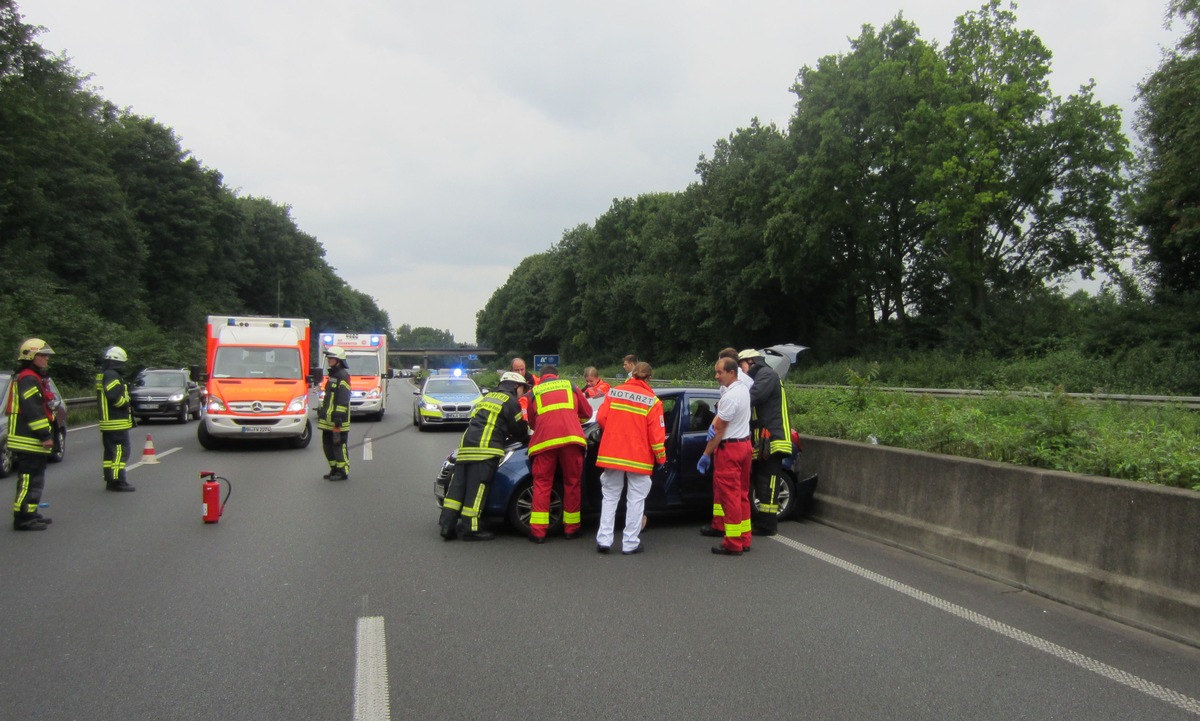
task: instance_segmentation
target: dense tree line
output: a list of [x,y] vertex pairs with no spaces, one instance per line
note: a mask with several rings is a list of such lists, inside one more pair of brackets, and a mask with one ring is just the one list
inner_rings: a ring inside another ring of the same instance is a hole
[[[942,48],[923,40],[916,26],[900,15],[879,30],[867,25],[846,51],[801,69],[793,89],[798,102],[786,130],[754,121],[716,143],[710,157],[700,156],[697,181],[682,191],[618,199],[595,222],[570,229],[548,251],[526,258],[477,315],[477,336],[483,344],[524,353],[559,352],[579,362],[610,363],[628,351],[665,362],[712,353],[720,348],[796,341],[813,347],[817,358],[831,359],[887,349],[932,348],[964,353],[1033,353],[1067,341],[1086,353],[1114,353],[1136,346],[1200,351],[1196,296],[1200,274],[1197,156],[1200,68],[1197,0],[1172,0],[1169,11],[1191,26],[1177,50],[1142,87],[1145,151],[1136,166],[1118,108],[1097,101],[1092,83],[1063,98],[1048,87],[1051,53],[1034,33],[1019,28],[1014,8],[993,0],[957,19],[950,41]],[[1055,284],[1078,274],[1089,279],[1101,271],[1113,280],[1100,295],[1064,297]]]
[[22,337],[43,336],[58,352],[55,374],[68,381],[86,385],[105,345],[121,344],[140,365],[178,365],[202,362],[205,317],[210,313],[309,317],[317,328],[390,330],[389,318],[370,297],[349,287],[326,261],[319,241],[298,229],[287,206],[262,198],[240,196],[224,184],[221,174],[192,157],[169,127],[119,108],[89,88],[87,79],[63,57],[49,53],[36,41],[39,29],[25,24],[13,0],[0,0],[0,349],[15,349]]

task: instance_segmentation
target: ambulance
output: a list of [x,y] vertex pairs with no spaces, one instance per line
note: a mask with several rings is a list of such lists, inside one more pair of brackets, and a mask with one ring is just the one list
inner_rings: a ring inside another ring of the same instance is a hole
[[322,360],[327,347],[338,346],[345,350],[351,385],[351,414],[363,415],[377,421],[382,419],[386,409],[389,371],[387,349],[387,335],[380,333],[321,332],[319,336],[320,349]]
[[285,439],[292,448],[306,448],[312,437],[312,425],[309,418],[309,388],[320,376],[322,368],[310,366],[310,320],[257,316],[208,316],[206,366],[194,375],[205,384],[207,401],[198,432],[199,441],[204,448],[212,450],[225,440],[266,439]]

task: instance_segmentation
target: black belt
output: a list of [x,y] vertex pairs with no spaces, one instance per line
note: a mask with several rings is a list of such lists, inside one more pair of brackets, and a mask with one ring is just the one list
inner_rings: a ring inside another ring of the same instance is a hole
[[722,446],[728,443],[734,443],[749,442],[751,438],[747,437],[742,437],[740,438],[724,439],[719,442],[719,446]]

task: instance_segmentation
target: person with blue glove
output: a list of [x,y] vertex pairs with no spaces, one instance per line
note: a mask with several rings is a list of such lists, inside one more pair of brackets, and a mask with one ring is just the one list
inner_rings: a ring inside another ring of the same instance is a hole
[[750,439],[750,402],[749,389],[738,381],[738,365],[732,358],[720,358],[714,368],[715,377],[722,388],[722,395],[704,452],[697,465],[697,469],[702,475],[713,469],[714,515],[723,521],[723,542],[712,548],[713,554],[739,556],[750,549],[752,542],[749,499],[752,450]]

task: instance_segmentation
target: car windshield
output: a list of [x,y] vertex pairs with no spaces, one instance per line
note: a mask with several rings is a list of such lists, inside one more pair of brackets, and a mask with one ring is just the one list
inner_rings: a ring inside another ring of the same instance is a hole
[[182,372],[166,371],[152,371],[144,373],[137,381],[136,386],[150,388],[179,388],[185,384],[184,374]]
[[478,388],[473,381],[466,379],[430,379],[426,382],[423,393],[428,394],[470,394],[474,395],[479,393]]
[[357,376],[379,376],[381,372],[379,365],[379,357],[373,354],[368,355],[364,354],[348,354],[346,360],[347,367],[350,375]]

